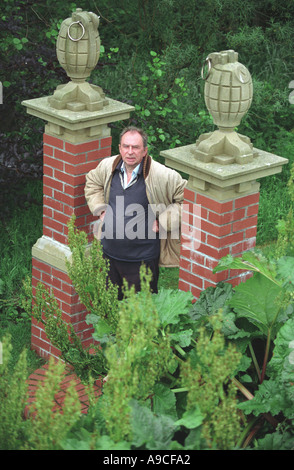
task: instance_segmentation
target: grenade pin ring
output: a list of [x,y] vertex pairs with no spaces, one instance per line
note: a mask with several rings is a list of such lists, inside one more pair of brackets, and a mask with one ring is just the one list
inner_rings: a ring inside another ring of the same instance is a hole
[[[209,77],[211,69],[211,59],[207,57],[202,67],[201,72],[201,76],[203,80],[207,80],[208,76]],[[208,69],[206,74],[204,77],[204,68],[207,64]]]
[[[76,22],[72,22],[68,28],[68,31],[67,32],[69,37],[72,41],[76,42],[82,39],[85,33],[85,29],[83,25],[80,21],[74,21]],[[70,34],[70,28],[75,24],[79,24],[82,28],[82,33],[80,37],[76,39],[73,38]]]

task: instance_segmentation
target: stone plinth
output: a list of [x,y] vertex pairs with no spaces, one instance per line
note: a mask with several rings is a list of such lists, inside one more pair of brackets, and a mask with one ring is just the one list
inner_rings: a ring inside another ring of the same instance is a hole
[[24,101],[21,103],[26,107],[29,114],[36,116],[47,122],[45,129],[45,133],[59,137],[66,141],[73,143],[85,142],[94,138],[101,138],[110,136],[110,130],[107,124],[127,119],[130,115],[130,112],[134,110],[134,107],[125,104],[111,99],[107,99],[107,104],[103,109],[96,111],[84,111],[78,112],[65,109],[56,109],[49,105],[50,96]]
[[[71,253],[67,241],[68,229],[67,224],[73,214],[76,216],[76,226],[86,232],[90,243],[92,236],[92,226],[94,219],[88,208],[84,194],[84,189],[86,174],[97,166],[101,160],[111,155],[111,139],[109,123],[125,119],[129,117],[134,108],[119,102],[109,99],[108,104],[101,110],[93,112],[88,111],[76,112],[67,109],[61,110],[55,109],[49,104],[48,97],[25,101],[21,103],[27,108],[28,113],[38,117],[46,122],[43,144],[43,235],[32,248],[32,283],[34,289],[38,282],[42,282],[55,296],[63,313],[64,320],[74,326],[75,330],[80,336],[84,346],[89,346],[92,342],[92,335],[93,329],[84,321],[88,312],[80,302],[70,279],[67,274],[66,261],[71,259]],[[31,346],[41,356],[47,358],[51,356],[59,357],[60,353],[50,342],[45,334],[43,325],[37,323],[33,318]]]
[[255,247],[258,217],[259,187],[258,179],[281,172],[283,166],[289,160],[254,148],[254,158],[252,162],[242,165],[235,163],[225,165],[214,162],[206,163],[198,160],[195,156],[195,144],[190,145],[161,152],[166,165],[189,175],[188,183],[185,190],[182,217],[182,231],[179,288],[186,291],[191,291],[196,299],[200,296],[201,291],[222,281],[229,282],[236,285],[252,274],[235,270],[225,271],[214,274],[213,270],[223,256],[230,254],[234,256],[241,256],[243,252]]

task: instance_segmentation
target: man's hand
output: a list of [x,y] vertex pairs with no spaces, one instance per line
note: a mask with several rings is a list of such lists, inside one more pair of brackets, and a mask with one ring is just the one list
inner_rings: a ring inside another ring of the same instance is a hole
[[152,227],[153,232],[158,233],[159,231],[159,224],[158,220],[155,220]]

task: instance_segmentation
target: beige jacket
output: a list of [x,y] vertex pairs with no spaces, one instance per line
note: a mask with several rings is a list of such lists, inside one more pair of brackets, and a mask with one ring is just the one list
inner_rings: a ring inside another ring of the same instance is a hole
[[[181,205],[183,202],[183,194],[187,181],[182,178],[179,173],[157,162],[148,155],[144,158],[143,175],[145,179],[147,197],[153,211],[157,213],[162,235],[160,235],[160,258],[159,262],[160,266],[171,267],[179,267],[180,243]],[[117,155],[103,159],[96,168],[88,173],[86,177],[85,195],[90,211],[95,215],[99,216],[108,206],[110,186],[114,170],[121,160],[121,156]]]

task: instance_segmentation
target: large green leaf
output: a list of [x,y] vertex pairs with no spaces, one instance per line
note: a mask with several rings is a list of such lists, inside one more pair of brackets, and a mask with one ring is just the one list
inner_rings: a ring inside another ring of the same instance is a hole
[[202,423],[204,419],[203,415],[201,413],[200,409],[196,404],[195,407],[184,412],[182,418],[178,420],[175,424],[183,426],[189,429],[193,429],[199,427]]
[[168,289],[161,289],[158,294],[153,296],[154,303],[157,309],[158,315],[161,323],[161,327],[165,328],[168,325],[177,324],[180,320],[180,316],[188,313],[191,307],[191,303],[194,296],[189,292],[180,291]]
[[160,414],[169,416],[173,418],[173,419],[177,419],[176,402],[176,398],[174,392],[172,392],[170,388],[160,383],[154,385],[153,406],[153,410],[156,415],[160,415]]
[[271,262],[260,253],[253,251],[248,251],[243,253],[242,257],[233,257],[232,255],[228,255],[220,260],[219,264],[215,267],[213,271],[214,273],[225,270],[230,269],[238,269],[256,272],[261,274],[269,279],[274,283],[278,283],[276,279],[276,270],[275,263]]
[[156,415],[148,408],[139,404],[139,402],[135,400],[131,400],[130,404],[132,409],[131,415],[132,435],[132,444],[136,447],[140,447],[144,446],[150,450],[157,450],[168,449],[170,443],[177,428],[177,427],[174,421],[171,417],[164,415]]
[[202,317],[215,314],[219,309],[223,309],[226,305],[228,300],[232,297],[233,293],[233,289],[231,283],[225,283],[221,282],[214,287],[212,286],[208,287],[207,289],[201,292],[200,297],[197,302],[196,301],[191,309],[189,314],[194,321],[198,320]]
[[252,413],[257,416],[262,413],[266,413],[270,412],[273,416],[282,413],[287,419],[294,419],[294,328],[294,318],[290,318],[286,322],[280,329],[274,342],[275,345],[272,357],[267,368],[267,372],[269,376],[269,380],[264,380],[259,387],[252,400],[240,404],[240,408],[247,414]]
[[256,326],[263,334],[267,335],[269,328],[275,333],[280,326],[281,316],[279,297],[282,291],[282,288],[267,277],[257,272],[253,277],[249,279],[244,283],[240,283],[235,289],[235,295],[230,299],[229,304],[236,312],[238,317],[244,317]]
[[280,382],[283,382],[287,384],[294,383],[294,318],[289,318],[286,322],[280,329],[274,342],[275,347],[274,349],[274,353],[269,363],[268,367],[268,371],[272,377],[273,376],[278,377]]
[[278,278],[282,280],[284,286],[290,285],[289,286],[289,288],[294,289],[294,257],[286,256],[284,256],[277,261],[277,270]]

